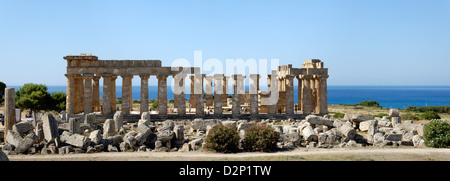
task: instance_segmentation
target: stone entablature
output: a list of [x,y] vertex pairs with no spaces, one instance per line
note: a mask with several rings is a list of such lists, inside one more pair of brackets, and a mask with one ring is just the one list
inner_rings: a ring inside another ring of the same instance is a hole
[[[182,116],[186,115],[186,105],[185,94],[190,94],[178,91],[184,89],[186,77],[191,79],[191,98],[189,102],[192,108],[196,108],[196,116],[200,117],[205,114],[204,110],[213,108],[215,115],[222,115],[224,107],[231,106],[232,115],[240,116],[242,106],[247,107],[250,115],[257,115],[261,113],[275,114],[279,113],[294,114],[327,114],[327,87],[328,69],[323,67],[323,62],[317,59],[306,60],[301,68],[293,68],[291,64],[279,66],[276,71],[272,69],[272,75],[268,74],[269,84],[269,91],[260,91],[259,86],[260,74],[245,75],[237,74],[230,75],[218,74],[206,76],[205,74],[194,74],[194,72],[200,72],[198,67],[161,67],[161,60],[98,60],[98,57],[90,54],[82,54],[80,55],[69,55],[64,57],[67,62],[67,95],[66,110],[69,114],[88,113],[99,111],[107,115],[113,114],[117,110],[116,99],[116,80],[119,75],[122,79],[122,105],[121,109],[124,114],[129,114],[132,110],[132,79],[137,75],[141,80],[141,104],[139,109],[140,113],[149,111],[148,92],[148,79],[154,75],[158,80],[158,111],[160,116],[167,116],[167,77],[172,76],[177,83],[175,87],[174,103],[179,115]],[[298,108],[294,104],[294,79],[298,79]],[[100,104],[99,89],[99,80],[103,78],[103,95],[102,104]],[[232,101],[228,104],[228,81],[232,81]],[[250,80],[250,91],[244,91],[244,80],[248,76]],[[275,101],[263,101],[273,96],[277,97]],[[200,90],[193,85],[202,85]],[[188,74],[178,74],[183,72]]]

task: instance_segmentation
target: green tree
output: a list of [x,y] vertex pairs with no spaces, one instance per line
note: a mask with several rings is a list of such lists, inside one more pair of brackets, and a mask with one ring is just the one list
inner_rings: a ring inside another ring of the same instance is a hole
[[6,86],[6,84],[0,81],[0,104],[2,104],[4,100],[4,93]]
[[66,93],[62,92],[53,92],[51,97],[52,101],[52,104],[50,109],[52,109],[58,112],[60,112],[66,109]]
[[152,111],[153,110],[156,110],[158,107],[158,101],[154,101],[151,106]]
[[26,84],[18,90],[16,92],[16,106],[22,109],[28,109],[32,111],[33,112],[41,110],[48,110],[51,108],[52,102],[51,96],[48,92],[47,90],[47,86],[46,86],[42,84],[37,84],[30,83]]

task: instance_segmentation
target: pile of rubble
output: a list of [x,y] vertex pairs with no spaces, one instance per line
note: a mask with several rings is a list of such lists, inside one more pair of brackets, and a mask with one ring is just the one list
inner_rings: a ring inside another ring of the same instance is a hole
[[242,141],[246,130],[254,124],[267,124],[272,126],[276,131],[280,132],[279,148],[311,147],[327,148],[338,147],[379,146],[392,145],[423,146],[424,142],[422,138],[424,125],[414,124],[410,121],[401,122],[398,110],[390,110],[390,117],[377,118],[356,114],[346,114],[344,119],[336,119],[328,115],[321,117],[314,115],[309,115],[303,120],[259,120],[261,121],[202,119],[176,121],[168,120],[161,122],[151,122],[149,113],[143,113],[138,123],[123,123],[123,115],[120,111],[116,112],[113,119],[108,119],[103,123],[96,124],[95,114],[87,114],[83,118],[73,117],[66,120],[49,114],[41,114],[35,123],[24,121],[15,124],[12,130],[8,131],[6,138],[7,143],[1,146],[3,152],[7,154],[33,154],[37,153],[48,154],[91,153],[106,151],[110,152],[141,151],[189,151],[201,149],[209,129],[218,124],[231,124],[236,126]]

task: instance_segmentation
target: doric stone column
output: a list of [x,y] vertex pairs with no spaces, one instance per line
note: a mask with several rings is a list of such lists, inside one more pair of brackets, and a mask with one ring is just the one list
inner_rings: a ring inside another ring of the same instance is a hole
[[129,74],[123,74],[125,75],[121,75],[122,79],[122,113],[126,115],[129,114],[130,114],[130,106],[131,108],[130,99],[130,94],[131,90],[132,82],[133,75]]
[[303,75],[302,78],[302,108],[303,114],[311,114],[312,110],[312,98],[311,93],[312,95],[311,85],[310,80],[311,82],[312,76],[310,75]]
[[313,75],[313,77],[312,81],[314,81],[314,88],[313,95],[314,97],[313,102],[315,102],[314,109],[315,111],[313,112],[318,114],[320,111],[320,99],[319,95],[321,94],[320,91],[320,80],[319,75]]
[[103,114],[107,115],[112,113],[111,106],[111,88],[109,88],[113,85],[111,85],[111,81],[112,75],[110,74],[102,74],[103,82],[103,93],[102,110]]
[[162,115],[167,115],[167,77],[169,76],[165,75],[157,75],[158,83],[158,106],[159,114]]
[[205,87],[206,99],[206,106],[213,106],[213,102],[212,97],[213,97],[212,84],[213,76],[205,76],[205,83],[206,89]]
[[5,111],[4,124],[5,128],[4,131],[4,135],[5,143],[7,137],[8,131],[12,129],[16,119],[15,106],[15,88],[5,88],[5,101],[4,99],[5,104],[5,108],[4,113]]
[[[276,114],[276,104],[272,105],[267,105],[267,110],[268,114]],[[268,74],[267,76],[268,82],[268,86],[269,90],[273,89],[271,88],[272,86],[272,79],[271,81],[272,77],[271,74]],[[269,95],[270,98],[271,96],[271,94],[275,93],[272,91],[270,91]],[[274,81],[279,81],[277,80],[276,80]],[[277,92],[278,94],[280,93],[278,92]]]
[[92,87],[92,82],[93,74],[85,74],[83,75],[84,81],[84,114],[88,114],[92,112],[93,108],[92,103],[92,98],[93,94]]
[[110,95],[111,107],[112,113],[116,111],[117,109],[117,105],[116,105],[117,100],[115,99],[117,99],[116,92],[116,81],[117,77],[116,75],[112,75],[111,78]]
[[223,91],[223,79],[224,75],[222,74],[215,74],[213,75],[214,79],[214,114],[218,114],[218,115],[222,114],[223,110],[222,109]]
[[285,100],[286,102],[286,106],[285,110],[286,114],[294,114],[294,91],[293,82],[294,76],[290,75],[286,75],[284,81],[285,79],[285,88],[286,96]]
[[298,79],[298,104],[297,109],[300,110],[301,110],[302,104],[302,80],[301,75],[299,75],[295,77]]
[[223,84],[222,82],[223,86],[222,105],[224,106],[228,106],[228,100],[227,102],[228,96],[228,78],[229,80],[230,76],[224,76],[223,79]]
[[[177,76],[174,76],[174,89],[175,87],[174,94],[174,98],[177,103],[176,108],[177,106],[178,114],[181,115],[185,115],[186,113],[186,105],[185,86],[185,77],[182,77],[179,75],[183,75],[181,74],[180,74]],[[176,80],[177,79],[179,80]],[[177,94],[178,93],[180,94]]]
[[65,74],[65,75],[67,78],[67,87],[66,108],[66,112],[69,114],[75,114],[75,84],[74,77],[73,75]]
[[74,77],[75,89],[75,114],[81,113],[84,109],[83,102],[84,104],[84,83],[82,78],[80,74],[76,74]]
[[100,111],[100,106],[99,89],[99,79],[102,77],[100,76],[93,76],[93,90],[92,105],[94,109],[94,111]]
[[245,94],[243,83],[243,81],[245,77],[240,74],[233,74],[231,76],[233,80],[233,94],[232,101],[233,99],[232,106],[232,113],[233,115],[237,115],[240,114],[240,96],[241,94]]
[[149,104],[148,100],[149,96],[148,91],[148,79],[150,78],[150,74],[142,74],[140,75],[139,75],[141,79],[141,87],[140,104],[140,113],[148,112],[149,110]]
[[319,84],[320,84],[319,89],[320,94],[319,97],[320,106],[319,109],[319,114],[328,114],[327,94],[327,78],[330,76],[326,75],[322,76],[323,75],[319,76],[320,81]]
[[251,115],[255,115],[259,113],[258,106],[258,97],[259,85],[259,81],[260,75],[258,74],[251,74],[249,75],[250,79],[250,92],[249,90],[250,96],[250,113]]
[[[201,75],[194,75],[195,79],[195,85],[199,85],[199,87],[197,88],[195,86],[194,90],[194,94],[196,98],[196,114],[198,115],[202,115],[204,114],[204,110],[203,93],[203,75],[199,74]],[[201,94],[195,94],[195,89],[196,89],[199,91],[197,92]],[[200,88],[202,89],[198,90]],[[192,97],[192,94],[191,95]]]
[[197,97],[195,93],[194,94],[194,89],[195,77],[196,76],[192,75],[190,77],[191,82],[190,87],[190,102],[189,102],[191,106],[192,107],[196,107],[197,99],[196,101]]

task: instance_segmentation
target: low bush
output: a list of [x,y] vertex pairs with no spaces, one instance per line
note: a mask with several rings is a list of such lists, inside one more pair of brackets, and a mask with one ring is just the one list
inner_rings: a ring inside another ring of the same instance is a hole
[[369,100],[370,101],[364,101],[357,104],[355,105],[358,105],[368,107],[377,107],[381,108],[383,106],[379,106],[381,105],[376,101],[373,101]]
[[343,119],[345,115],[344,113],[340,113],[338,112],[334,114],[333,117],[339,119]]
[[381,114],[372,115],[372,117],[377,117],[381,118],[385,116],[389,116],[390,115],[383,113],[379,113]]
[[440,119],[442,118],[438,115],[439,114],[433,111],[427,111],[418,117],[421,119],[425,120]]
[[277,144],[280,134],[274,130],[275,129],[265,124],[255,124],[246,130],[244,141],[244,145],[243,146],[245,150],[250,151],[256,151],[271,152],[276,150],[277,148]]
[[225,125],[219,124],[211,128],[211,129],[206,137],[205,143],[205,147],[207,150],[225,153],[231,153],[236,152],[238,151],[239,139],[240,139],[237,130],[235,126],[231,125],[223,126]]
[[402,113],[401,118],[404,120],[419,120],[419,116],[417,114],[413,114],[413,113],[408,112],[403,114]]
[[450,148],[450,125],[449,121],[445,120],[435,119],[437,120],[432,120],[424,126],[423,135],[425,141],[425,145],[429,147],[442,148]]

